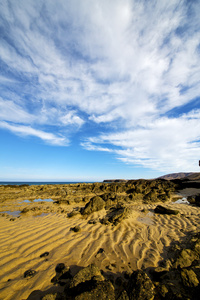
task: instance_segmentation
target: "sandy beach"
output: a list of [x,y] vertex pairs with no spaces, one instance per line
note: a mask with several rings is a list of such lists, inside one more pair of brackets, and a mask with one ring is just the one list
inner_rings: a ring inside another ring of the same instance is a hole
[[[86,215],[78,214],[68,218],[68,213],[86,205],[82,203],[75,203],[71,205],[60,204],[56,205],[52,202],[25,202],[17,200],[4,200],[0,207],[1,211],[12,211],[12,213],[29,209],[26,213],[13,216],[9,213],[0,213],[0,299],[7,300],[40,299],[39,293],[31,298],[30,294],[36,290],[44,292],[55,288],[51,281],[55,274],[55,268],[60,262],[70,267],[73,275],[81,268],[93,263],[108,276],[111,275],[115,278],[122,275],[126,272],[130,273],[134,270],[145,269],[158,266],[160,261],[167,258],[168,248],[172,242],[181,240],[187,233],[200,231],[200,208],[192,205],[174,203],[176,199],[172,198],[163,205],[168,208],[179,210],[179,215],[167,215],[155,214],[154,209],[159,203],[148,204],[140,203],[128,203],[129,215],[117,225],[109,224],[103,224],[99,221],[105,217],[106,213],[105,209]],[[25,271],[30,269],[36,270],[36,276],[29,278],[24,278]],[[195,194],[198,190],[187,189],[182,191],[179,196],[185,196]],[[80,229],[77,233],[71,229],[78,225]],[[39,257],[47,251],[49,255]],[[58,287],[62,291],[63,287]]]

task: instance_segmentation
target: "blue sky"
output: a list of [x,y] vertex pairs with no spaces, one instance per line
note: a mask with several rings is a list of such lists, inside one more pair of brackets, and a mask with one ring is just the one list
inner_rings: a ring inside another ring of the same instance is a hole
[[167,173],[178,172],[199,172],[198,162],[200,155],[200,1],[164,0],[160,1],[130,0],[17,0],[0,0],[0,141],[0,180],[48,180],[99,181],[109,178],[153,178]]

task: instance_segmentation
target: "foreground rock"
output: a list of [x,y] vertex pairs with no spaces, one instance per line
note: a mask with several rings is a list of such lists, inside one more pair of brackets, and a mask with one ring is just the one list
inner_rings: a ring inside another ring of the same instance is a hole
[[132,300],[136,299],[139,300],[150,300],[154,299],[155,291],[155,287],[151,280],[146,273],[142,270],[138,270],[133,272],[129,280],[128,287],[128,291],[129,299]]
[[161,267],[160,272],[153,272],[153,278],[157,283],[157,288],[156,286],[157,293],[161,299],[187,299],[194,300],[199,299],[200,287],[200,233],[189,235],[185,241],[181,243],[175,243],[171,248],[169,252],[169,257],[171,254],[170,265],[171,265],[169,269],[164,271]]
[[158,205],[154,210],[155,213],[161,214],[176,215],[180,212],[178,210],[174,210],[164,207],[160,205]]
[[71,281],[69,285],[70,286],[66,286],[65,291],[65,298],[71,300],[71,299],[80,300],[91,300],[98,299],[96,300],[106,299],[115,300],[115,295],[114,288],[111,282],[105,280],[100,271],[94,264],[92,264],[85,268],[84,268],[77,273]]

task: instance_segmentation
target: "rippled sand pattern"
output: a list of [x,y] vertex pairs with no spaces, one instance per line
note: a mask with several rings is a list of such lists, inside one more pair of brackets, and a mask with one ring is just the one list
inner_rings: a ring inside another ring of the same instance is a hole
[[[50,214],[40,217],[36,217],[30,216],[18,219],[12,222],[5,218],[1,217],[0,236],[0,299],[26,299],[33,290],[45,290],[52,287],[51,278],[55,276],[55,268],[58,263],[62,262],[71,267],[75,271],[75,266],[86,266],[91,263],[95,263],[101,269],[108,273],[121,275],[124,271],[130,271],[139,268],[156,267],[159,261],[166,258],[168,246],[174,241],[184,237],[187,232],[200,230],[200,221],[199,216],[200,208],[182,204],[168,204],[167,206],[171,208],[179,209],[182,214],[176,215],[154,215],[153,210],[156,205],[144,205],[134,206],[132,215],[128,219],[123,221],[116,226],[108,225],[102,225],[99,221],[95,224],[88,224],[89,220],[103,217],[106,211],[97,212],[85,218],[79,215],[72,218],[67,218],[65,214]],[[34,269],[38,273],[33,277],[28,279],[24,277],[24,272],[29,269]],[[76,233],[69,229],[77,225],[81,226],[81,231]],[[40,254],[49,251],[49,256],[40,258]],[[150,213],[142,213],[143,208],[149,209]]]

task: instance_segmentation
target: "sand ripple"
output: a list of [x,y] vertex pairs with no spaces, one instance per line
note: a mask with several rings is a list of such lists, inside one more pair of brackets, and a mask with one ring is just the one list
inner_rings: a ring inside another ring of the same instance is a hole
[[[163,215],[154,215],[153,212],[155,205],[144,205],[134,206],[132,215],[129,219],[122,221],[118,226],[108,225],[102,225],[99,221],[95,224],[89,224],[88,221],[95,218],[97,219],[101,218],[105,215],[105,211],[95,213],[87,218],[78,215],[72,218],[67,218],[66,214],[51,214],[41,217],[30,216],[25,218],[21,218],[11,223],[8,219],[1,217],[0,240],[0,299],[25,299],[35,289],[45,290],[52,286],[51,279],[55,274],[55,268],[58,263],[62,262],[70,266],[81,266],[85,266],[94,262],[101,269],[108,273],[115,274],[119,274],[139,268],[156,267],[159,261],[166,257],[167,253],[167,249],[173,240],[178,240],[190,231],[195,231],[200,229],[199,208],[181,204],[168,204],[169,208],[179,209],[182,214],[169,216]],[[38,273],[32,278],[26,279],[22,276],[27,269],[34,269]],[[77,225],[81,226],[81,231],[76,233],[69,229]],[[48,257],[40,258],[40,255],[47,251],[50,253]],[[145,213],[141,211],[145,208],[149,208],[150,213]]]

